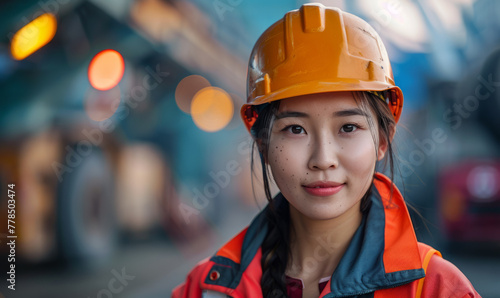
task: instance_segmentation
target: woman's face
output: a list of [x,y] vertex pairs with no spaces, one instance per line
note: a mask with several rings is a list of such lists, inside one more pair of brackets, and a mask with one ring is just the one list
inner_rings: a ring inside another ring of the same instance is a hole
[[337,92],[307,95],[282,100],[270,133],[268,160],[274,179],[280,190],[293,208],[310,219],[329,219],[336,218],[352,208],[359,208],[361,199],[371,185],[376,161],[382,159],[387,147],[385,142],[379,145],[377,126],[375,139],[372,135],[367,117],[373,117],[371,123],[377,123],[375,116],[371,110],[368,115],[358,106],[351,92]]

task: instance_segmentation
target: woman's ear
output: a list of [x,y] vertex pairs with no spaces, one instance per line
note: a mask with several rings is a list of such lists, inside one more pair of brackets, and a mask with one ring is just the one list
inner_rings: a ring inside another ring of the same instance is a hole
[[[387,138],[382,134],[381,133],[379,140],[379,144],[377,154],[378,152],[377,159],[378,161],[382,160],[385,156],[386,151],[387,152],[389,145]],[[396,132],[396,126],[394,125],[390,125],[389,128],[389,142],[392,143]]]

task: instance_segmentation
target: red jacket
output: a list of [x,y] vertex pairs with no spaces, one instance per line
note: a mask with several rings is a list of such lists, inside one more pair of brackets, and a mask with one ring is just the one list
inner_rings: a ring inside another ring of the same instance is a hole
[[[374,182],[374,192],[370,209],[353,237],[347,250],[319,297],[412,297],[436,297],[480,297],[466,277],[453,265],[440,257],[440,253],[428,246],[417,242],[408,212],[401,194],[395,187],[390,197],[391,181],[385,176],[377,173]],[[267,232],[266,218],[264,209],[250,225],[221,248],[212,258],[201,261],[189,274],[185,283],[175,288],[172,294],[173,298],[218,297],[262,297],[260,281],[262,275],[260,246]],[[279,194],[275,199],[278,207],[284,198]]]

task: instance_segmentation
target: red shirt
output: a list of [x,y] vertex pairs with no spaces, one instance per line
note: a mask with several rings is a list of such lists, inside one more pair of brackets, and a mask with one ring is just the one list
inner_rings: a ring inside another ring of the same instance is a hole
[[[286,276],[286,281],[287,293],[289,298],[302,298],[303,296],[303,287],[304,289],[303,281],[300,279],[293,278],[288,276]],[[319,291],[319,293],[321,293],[327,284],[330,279],[330,277],[326,277],[321,279],[320,280],[318,285]]]

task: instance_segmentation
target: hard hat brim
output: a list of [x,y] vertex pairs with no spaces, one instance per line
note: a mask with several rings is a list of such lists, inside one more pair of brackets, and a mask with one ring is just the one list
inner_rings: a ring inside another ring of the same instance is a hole
[[244,104],[240,111],[240,115],[248,130],[252,127],[257,117],[257,113],[252,112],[253,106],[254,106],[303,95],[322,93],[348,91],[379,91],[392,90],[395,94],[395,98],[390,100],[388,103],[397,124],[401,114],[403,105],[403,94],[400,88],[396,86],[377,81],[363,81],[348,79],[347,80],[340,82],[311,81],[293,85],[267,94],[255,97],[251,103]]

